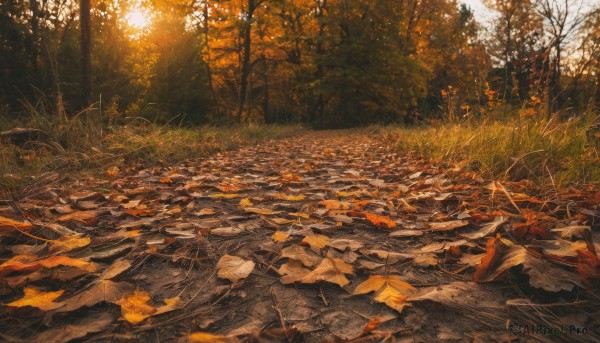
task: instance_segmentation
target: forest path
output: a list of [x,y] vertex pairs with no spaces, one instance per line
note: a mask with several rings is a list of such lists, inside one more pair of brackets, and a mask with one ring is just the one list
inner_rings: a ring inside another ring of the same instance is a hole
[[[443,164],[434,164],[402,154],[376,130],[310,131],[291,138],[241,148],[174,165],[166,163],[149,168],[132,164],[110,172],[106,179],[91,179],[50,189],[17,205],[32,223],[0,221],[0,227],[18,234],[2,236],[2,255],[6,262],[0,266],[0,275],[5,285],[0,294],[0,301],[5,305],[0,321],[3,339],[24,339],[28,341],[63,342],[84,337],[86,341],[185,342],[193,331],[227,336],[217,340],[267,342],[375,341],[443,341],[448,340],[507,341],[528,323],[552,328],[572,325],[589,333],[575,337],[579,342],[598,338],[598,300],[591,300],[596,293],[578,293],[586,287],[577,272],[577,252],[586,250],[586,241],[558,238],[541,226],[551,220],[557,227],[570,225],[576,216],[597,218],[597,193],[586,191],[569,194],[569,216],[560,197],[543,201],[526,193],[527,183],[491,184],[476,173]],[[524,337],[540,340],[573,340],[571,334],[548,335]],[[14,208],[0,208],[0,218],[14,217]],[[591,226],[597,242],[597,222]],[[510,239],[493,238],[497,232]],[[487,283],[474,281],[506,280]]]

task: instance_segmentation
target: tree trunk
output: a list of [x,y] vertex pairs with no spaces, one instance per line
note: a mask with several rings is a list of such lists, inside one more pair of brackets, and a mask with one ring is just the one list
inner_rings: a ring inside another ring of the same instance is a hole
[[90,0],[80,0],[80,6],[79,10],[81,35],[80,39],[81,49],[81,94],[81,98],[82,106],[85,107],[89,105],[91,101],[91,41],[90,12]]
[[203,31],[205,40],[204,44],[206,45],[206,65],[208,81],[209,88],[213,99],[213,104],[217,114],[220,114],[221,112],[216,92],[214,88],[213,77],[211,63],[212,63],[211,54],[209,43],[209,15],[208,4],[209,0],[203,0]]
[[241,70],[240,87],[239,106],[236,120],[241,123],[243,114],[247,96],[248,79],[250,72],[251,37],[251,31],[253,15],[256,8],[255,0],[248,0],[248,8],[246,14],[243,30],[243,52]]

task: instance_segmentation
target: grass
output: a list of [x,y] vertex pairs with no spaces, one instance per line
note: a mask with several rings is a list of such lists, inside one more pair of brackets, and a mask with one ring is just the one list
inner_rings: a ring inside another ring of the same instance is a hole
[[169,125],[158,125],[139,118],[121,119],[119,124],[108,125],[108,120],[91,112],[83,112],[73,117],[67,117],[63,111],[49,115],[42,105],[30,106],[19,120],[0,120],[0,132],[16,127],[34,128],[42,131],[41,138],[30,142],[21,147],[9,144],[0,144],[0,189],[17,190],[31,182],[31,177],[48,172],[58,172],[62,174],[73,174],[73,172],[104,172],[112,165],[127,162],[139,161],[145,163],[160,161],[177,162],[191,158],[202,157],[215,152],[272,139],[287,137],[296,134],[301,128],[297,126],[280,126],[270,125],[229,128],[205,126],[195,127],[176,127]]
[[557,186],[564,186],[568,184],[586,184],[600,181],[600,158],[597,151],[586,138],[586,130],[596,117],[591,113],[572,120],[560,121],[557,115],[550,120],[537,120],[532,118],[501,121],[485,120],[481,122],[447,123],[421,128],[391,127],[386,129],[397,139],[398,148],[404,151],[413,152],[427,158],[455,162],[464,168],[482,171],[488,178],[518,180],[529,179],[539,184],[550,182]]

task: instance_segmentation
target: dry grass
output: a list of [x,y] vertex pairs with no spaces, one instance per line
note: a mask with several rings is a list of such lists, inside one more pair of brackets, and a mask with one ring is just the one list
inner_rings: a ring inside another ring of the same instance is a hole
[[400,149],[404,151],[416,152],[422,156],[436,160],[454,161],[464,167],[482,171],[486,176],[498,179],[530,179],[539,183],[550,182],[557,186],[574,183],[585,184],[600,181],[600,160],[598,154],[587,140],[585,132],[590,123],[595,119],[595,115],[590,114],[566,121],[560,121],[556,115],[552,120],[520,119],[500,122],[491,120],[449,124],[445,123],[422,128],[389,127],[385,129],[394,136]]

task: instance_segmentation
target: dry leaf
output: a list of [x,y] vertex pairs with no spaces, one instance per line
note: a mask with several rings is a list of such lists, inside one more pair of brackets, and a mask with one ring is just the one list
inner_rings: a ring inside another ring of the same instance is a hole
[[434,222],[428,223],[429,227],[430,230],[435,232],[440,231],[451,231],[465,226],[469,224],[469,222],[464,220],[454,220],[456,221],[440,222]]
[[226,336],[220,335],[216,335],[208,333],[200,332],[195,332],[197,333],[193,333],[188,336],[188,341],[192,343],[227,343]]
[[371,275],[367,280],[362,283],[354,290],[353,294],[364,294],[372,292],[376,292],[374,299],[379,302],[384,303],[390,307],[400,312],[406,305],[406,296],[416,290],[413,286],[402,280],[396,275],[381,276],[379,275]]
[[302,283],[314,283],[318,281],[325,281],[337,284],[342,287],[350,283],[344,274],[353,274],[353,269],[351,265],[338,258],[325,258],[316,269],[312,271],[300,280]]
[[318,203],[321,205],[325,207],[325,209],[330,210],[349,210],[352,206],[352,204],[348,202],[343,202],[336,200],[325,200]]
[[289,237],[290,236],[285,233],[280,231],[276,231],[272,236],[272,239],[277,242],[282,242],[286,241]]
[[71,221],[71,220],[75,221],[86,222],[96,218],[97,214],[97,212],[92,210],[88,211],[78,211],[63,215],[58,218],[58,221]]
[[229,279],[233,283],[234,283],[249,276],[256,264],[252,261],[246,261],[238,257],[229,255],[223,255],[217,264],[218,273],[218,277],[225,279]]
[[90,245],[91,241],[90,237],[83,237],[79,236],[74,236],[64,237],[58,240],[51,241],[51,245],[49,248],[49,252],[51,253],[66,252],[81,248]]
[[309,270],[303,267],[302,262],[296,260],[290,259],[290,261],[284,264],[280,267],[278,272],[282,275],[285,275],[279,280],[284,284],[288,284],[299,281],[311,272]]
[[27,230],[32,228],[33,226],[31,223],[23,222],[16,221],[11,219],[0,216],[0,230]]
[[43,268],[52,268],[61,265],[74,267],[85,270],[89,272],[94,272],[97,268],[96,264],[88,261],[72,258],[65,256],[54,256],[44,259],[35,261],[33,257],[22,255],[17,255],[0,265],[0,277],[8,274],[14,271],[24,272],[25,271],[31,272]]
[[328,237],[323,235],[320,235],[316,234],[318,235],[314,235],[306,236],[302,241],[302,243],[308,244],[311,248],[314,251],[319,254],[320,254],[322,248],[323,248],[330,245],[330,241]]
[[241,200],[239,204],[240,206],[246,208],[246,207],[250,207],[254,205],[249,198],[245,198]]
[[292,195],[278,194],[276,197],[279,199],[289,201],[300,201],[305,199],[306,197],[306,196],[301,194],[299,195]]
[[147,292],[139,291],[135,290],[132,294],[127,294],[114,303],[121,306],[121,314],[125,320],[134,325],[139,323],[155,313],[158,310],[153,306],[148,304],[150,297]]
[[294,260],[301,261],[304,266],[310,267],[320,262],[321,258],[310,253],[302,247],[295,244],[293,244],[281,250],[282,257],[286,257]]
[[54,302],[54,300],[63,294],[64,290],[60,290],[55,292],[44,292],[32,287],[26,287],[24,290],[24,296],[20,299],[7,304],[7,306],[17,307],[21,307],[28,306],[35,307],[41,310],[46,311],[52,310],[58,308],[63,304]]
[[29,342],[38,343],[64,343],[72,341],[76,339],[84,337],[90,333],[95,333],[101,331],[114,321],[114,315],[107,312],[98,312],[74,321],[70,324],[52,328],[28,339]]
[[243,209],[246,211],[263,215],[271,215],[279,213],[270,209],[265,208],[247,207]]
[[500,226],[506,222],[508,219],[502,216],[498,216],[500,217],[496,217],[494,221],[485,225],[481,227],[481,229],[475,232],[461,234],[461,236],[471,239],[475,240],[476,239],[485,237],[490,235],[494,233],[498,228]]
[[63,301],[64,306],[56,310],[59,312],[70,312],[83,307],[89,307],[97,304],[101,302],[115,302],[122,297],[123,294],[130,291],[132,287],[131,285],[125,282],[116,282],[109,280],[104,280],[100,279],[92,284],[92,286]]

